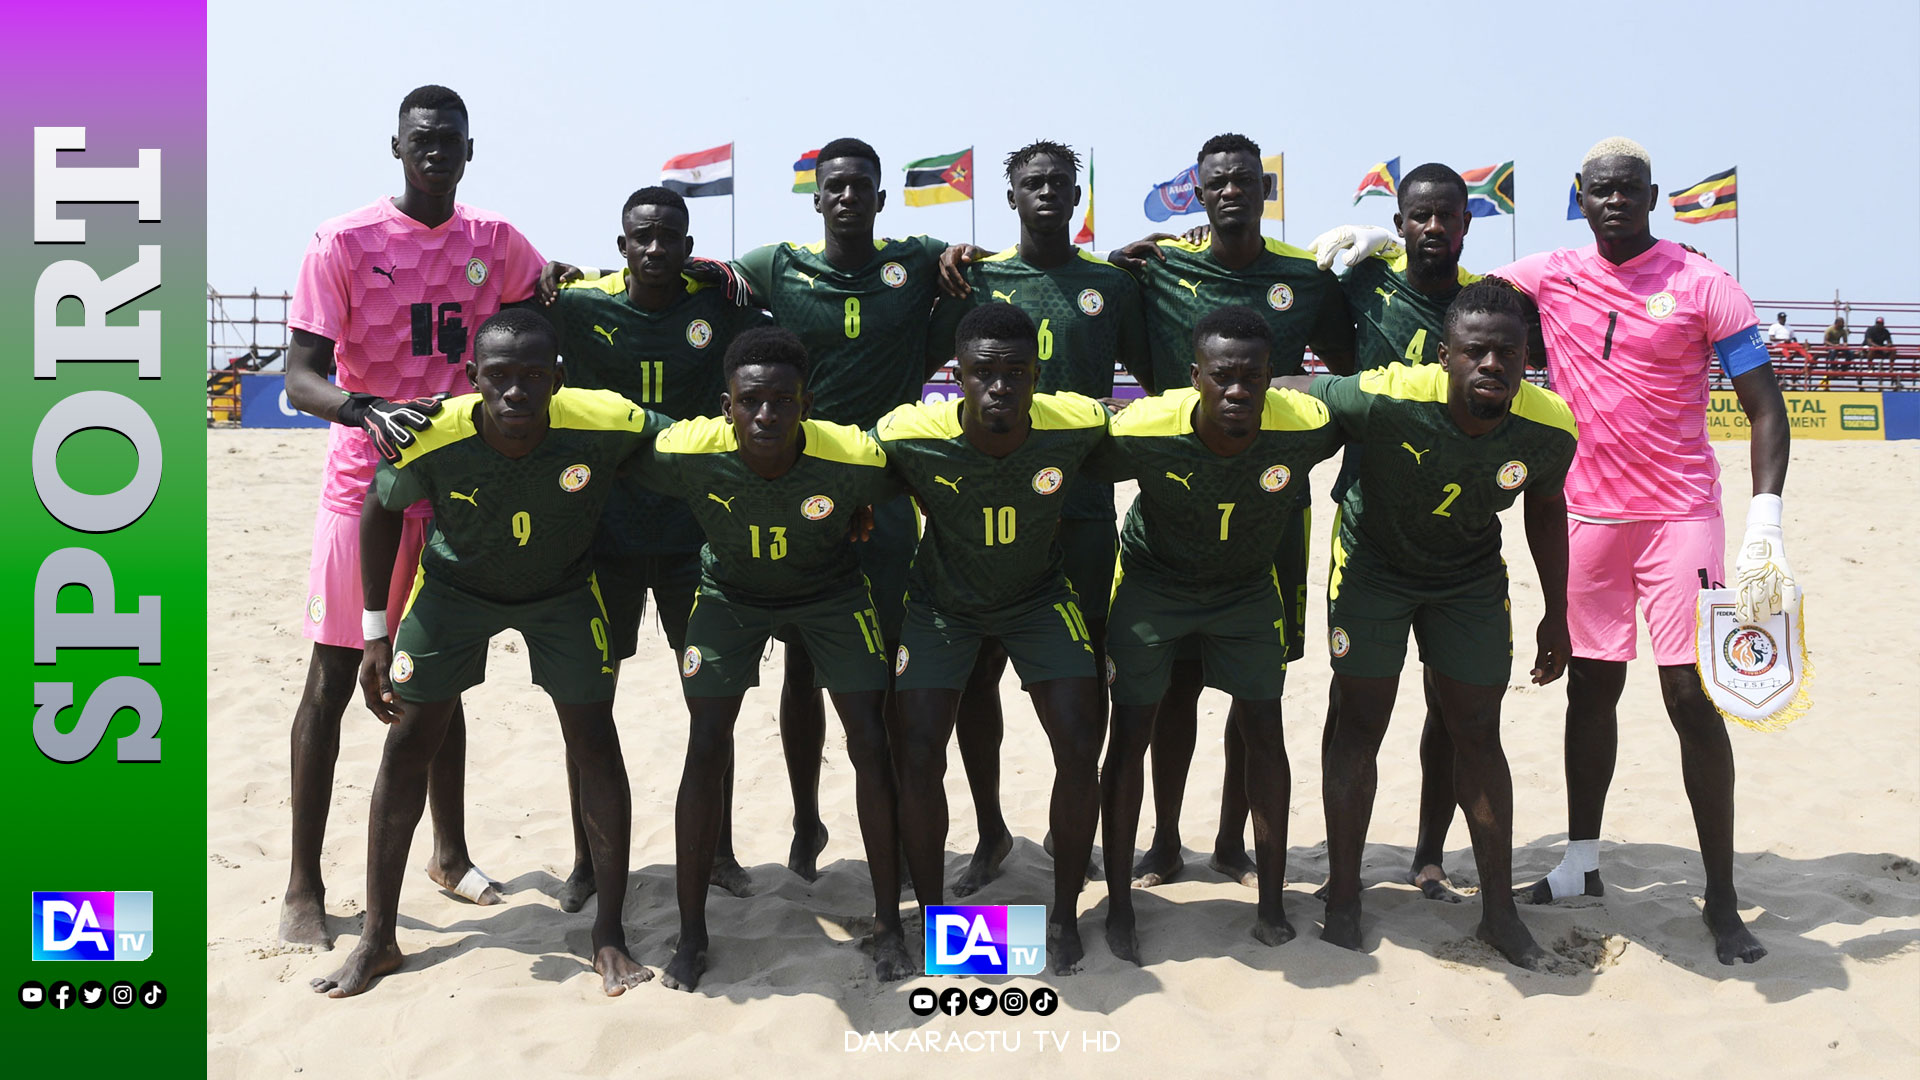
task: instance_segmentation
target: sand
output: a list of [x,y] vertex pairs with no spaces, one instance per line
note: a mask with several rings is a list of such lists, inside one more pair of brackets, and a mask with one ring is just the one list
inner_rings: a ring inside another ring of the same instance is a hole
[[[872,1075],[1231,1073],[1330,1076],[1526,1069],[1615,1078],[1714,1075],[1914,1076],[1920,1054],[1920,674],[1910,658],[1916,578],[1920,443],[1796,444],[1786,503],[1790,553],[1803,584],[1817,675],[1814,712],[1779,734],[1732,731],[1739,772],[1736,878],[1746,918],[1771,954],[1756,966],[1719,966],[1699,916],[1702,876],[1676,752],[1649,660],[1634,664],[1621,708],[1621,749],[1601,851],[1609,895],[1522,913],[1569,974],[1523,973],[1472,939],[1478,905],[1427,902],[1401,882],[1414,834],[1420,694],[1411,668],[1385,746],[1365,868],[1365,952],[1320,943],[1315,889],[1326,870],[1317,752],[1329,674],[1317,643],[1291,673],[1285,708],[1294,771],[1287,908],[1302,937],[1274,950],[1250,938],[1253,892],[1206,869],[1217,805],[1225,698],[1209,690],[1184,820],[1188,877],[1137,896],[1144,968],[1115,961],[1102,939],[1106,886],[1091,882],[1079,901],[1088,959],[1079,975],[963,980],[964,985],[1054,986],[1063,1004],[1051,1017],[914,1017],[906,990],[945,979],[878,985],[858,944],[868,892],[842,738],[830,732],[821,792],[831,839],[811,886],[785,870],[791,808],[776,733],[777,655],[748,699],[738,728],[737,840],[757,892],[747,899],[711,894],[712,966],[695,995],[648,985],[609,1001],[586,963],[591,910],[567,916],[551,896],[572,860],[559,732],[515,634],[493,642],[488,684],[469,695],[468,833],[476,861],[505,884],[507,904],[481,909],[447,895],[419,872],[431,843],[423,820],[401,900],[400,942],[409,962],[361,998],[333,1002],[307,990],[356,943],[364,895],[366,813],[384,729],[356,703],[347,713],[324,862],[335,952],[281,945],[275,934],[288,857],[287,733],[310,651],[299,624],[324,433],[222,430],[210,433],[209,870],[210,1070],[217,1077],[708,1075],[758,1069]],[[664,638],[649,624],[616,706],[634,793],[633,871],[623,916],[635,958],[658,970],[675,943],[672,816],[687,722]],[[1561,770],[1562,686],[1510,690],[1502,730],[1516,785],[1515,875],[1531,881],[1555,863],[1565,826]],[[1051,767],[1031,706],[1009,675],[1003,802],[1017,841],[1003,877],[973,899],[980,903],[1044,903],[1051,865],[1041,848]],[[1522,679],[1541,603],[1517,516],[1507,529]],[[949,773],[951,871],[973,847],[972,810],[956,755]],[[1325,542],[1314,553],[1309,641],[1324,641]],[[1477,882],[1463,822],[1455,819],[1447,861],[1457,883]],[[1746,443],[1719,444],[1728,492],[1747,491]]]

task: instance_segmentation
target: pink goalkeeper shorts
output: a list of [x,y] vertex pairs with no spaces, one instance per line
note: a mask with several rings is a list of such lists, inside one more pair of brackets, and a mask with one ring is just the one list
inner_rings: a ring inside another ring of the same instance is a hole
[[1719,587],[1724,581],[1725,522],[1721,515],[1706,519],[1599,524],[1569,519],[1568,621],[1574,657],[1611,661],[1627,661],[1636,658],[1636,602],[1647,623],[1655,661],[1661,666],[1695,663],[1696,594],[1705,587]]
[[[322,505],[317,512],[303,623],[304,636],[318,643],[356,649],[364,648],[361,617],[364,602],[359,555],[359,516],[340,513]],[[390,629],[397,627],[414,579],[430,518],[406,517],[399,550],[389,584],[388,621]]]

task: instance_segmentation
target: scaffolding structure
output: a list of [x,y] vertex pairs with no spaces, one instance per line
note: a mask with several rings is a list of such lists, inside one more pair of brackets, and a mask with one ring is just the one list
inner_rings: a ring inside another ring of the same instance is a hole
[[[210,284],[208,288],[208,425],[237,426],[240,406],[239,376],[245,372],[284,370],[284,359],[290,342],[287,315],[290,293],[263,294],[256,288],[245,294],[217,292]],[[262,304],[268,305],[266,317],[262,318]],[[236,313],[245,305],[245,318]]]

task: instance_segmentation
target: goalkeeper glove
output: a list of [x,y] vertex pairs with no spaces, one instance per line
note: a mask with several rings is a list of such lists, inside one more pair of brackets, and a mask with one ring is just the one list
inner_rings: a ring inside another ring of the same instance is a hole
[[337,411],[337,422],[366,430],[375,448],[386,461],[397,462],[403,449],[414,444],[416,431],[424,431],[432,425],[431,417],[441,409],[441,398],[437,396],[393,402],[369,393],[350,393]]
[[1316,263],[1322,271],[1331,269],[1337,276],[1343,276],[1357,263],[1377,253],[1383,253],[1392,258],[1403,251],[1394,233],[1382,227],[1358,225],[1345,225],[1329,230],[1314,239],[1310,247],[1316,258]]
[[726,298],[740,308],[757,306],[751,287],[726,261],[695,257],[687,259],[683,273],[702,284],[722,287]]
[[1743,539],[1736,564],[1736,594],[1735,617],[1743,623],[1755,623],[1784,610],[1798,588],[1785,555],[1781,522],[1783,504],[1780,496],[1771,494],[1753,495]]

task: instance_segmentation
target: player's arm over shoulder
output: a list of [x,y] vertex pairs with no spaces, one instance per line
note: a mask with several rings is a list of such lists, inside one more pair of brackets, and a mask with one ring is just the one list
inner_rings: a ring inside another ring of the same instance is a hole
[[1044,430],[1075,429],[1107,431],[1112,416],[1100,402],[1086,396],[1066,391],[1034,394],[1031,416],[1034,428]]

